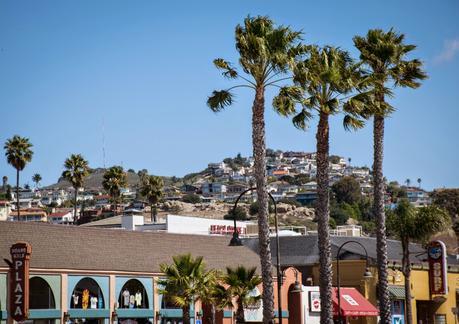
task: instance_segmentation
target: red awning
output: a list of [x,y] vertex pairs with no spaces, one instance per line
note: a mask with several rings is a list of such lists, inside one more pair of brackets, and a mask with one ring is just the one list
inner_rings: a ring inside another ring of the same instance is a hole
[[[379,312],[377,308],[374,306],[363,296],[354,288],[344,287],[340,289],[341,314],[346,317],[351,316],[378,316]],[[338,316],[338,309],[337,288],[333,288],[333,296],[334,312],[334,316]]]

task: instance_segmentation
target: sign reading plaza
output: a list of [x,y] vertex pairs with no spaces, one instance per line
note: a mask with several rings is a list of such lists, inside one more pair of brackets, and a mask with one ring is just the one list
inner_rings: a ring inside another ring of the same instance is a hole
[[10,251],[12,261],[10,265],[9,293],[10,299],[10,307],[9,311],[13,319],[18,322],[26,320],[29,314],[29,266],[32,249],[30,244],[25,242],[19,242],[11,246]]

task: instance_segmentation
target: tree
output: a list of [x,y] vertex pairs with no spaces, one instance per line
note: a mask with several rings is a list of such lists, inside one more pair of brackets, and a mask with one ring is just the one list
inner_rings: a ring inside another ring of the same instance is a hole
[[351,204],[358,203],[361,198],[361,191],[359,182],[355,178],[346,176],[342,178],[336,182],[332,185],[332,190],[338,203],[346,203]]
[[420,242],[425,243],[431,236],[448,228],[450,224],[449,215],[443,210],[435,206],[416,208],[411,205],[407,199],[402,199],[393,212],[389,212],[387,221],[388,225],[388,230],[401,241],[402,249],[402,269],[405,279],[406,322],[408,324],[412,324],[411,286],[410,277],[411,271],[411,267],[409,245],[410,242]]
[[273,285],[271,272],[272,266],[269,238],[268,205],[268,194],[267,189],[266,164],[265,121],[264,117],[265,105],[265,91],[267,87],[274,86],[287,78],[277,78],[288,71],[294,65],[296,57],[304,53],[305,47],[299,44],[301,33],[293,31],[288,27],[275,25],[268,17],[258,16],[245,18],[243,26],[239,25],[235,29],[236,43],[236,48],[239,54],[239,62],[244,73],[239,73],[235,67],[223,59],[219,58],[214,61],[215,66],[222,71],[225,78],[243,80],[244,84],[239,84],[225,90],[214,91],[206,102],[212,111],[219,112],[234,102],[232,90],[241,87],[252,89],[255,93],[252,109],[252,139],[254,163],[254,175],[256,180],[257,198],[261,206],[258,218],[259,240],[259,250],[263,283],[263,319],[266,324],[274,321],[274,302]]
[[22,171],[28,163],[32,161],[33,152],[31,149],[33,145],[30,142],[28,138],[17,136],[19,135],[15,135],[6,141],[4,147],[5,151],[5,155],[7,159],[8,164],[12,165],[16,170],[16,203],[18,220],[20,220],[19,188],[19,179],[20,171]]
[[384,201],[383,152],[384,124],[385,118],[395,109],[386,102],[385,98],[392,95],[391,86],[416,88],[420,86],[419,80],[425,79],[426,75],[422,70],[422,62],[416,59],[406,61],[406,55],[417,47],[404,44],[404,34],[398,34],[391,29],[387,33],[379,29],[368,30],[366,37],[355,36],[353,40],[355,46],[360,52],[360,59],[363,65],[368,71],[366,82],[367,92],[371,99],[366,108],[368,116],[373,116],[374,158],[373,164],[374,210],[377,226],[377,236],[378,291],[380,307],[381,323],[391,323],[390,302],[388,287],[387,262],[387,248],[385,224]]
[[183,196],[181,200],[184,202],[193,204],[197,204],[202,202],[202,200],[200,196],[196,194],[187,194]]
[[203,284],[203,290],[201,291],[200,298],[203,307],[208,306],[210,309],[210,314],[204,313],[205,318],[212,324],[216,324],[216,310],[222,310],[227,307],[232,307],[232,298],[228,290],[222,285],[218,283],[221,278],[216,271],[214,275],[207,276],[207,278]]
[[421,188],[421,185],[422,179],[420,178],[417,179],[418,187]]
[[238,205],[235,209],[231,207],[226,215],[224,215],[224,219],[230,220],[234,220],[234,217],[236,217],[236,220],[246,220],[248,219],[246,211],[243,207],[239,206]]
[[105,171],[103,177],[103,181],[102,183],[103,187],[110,195],[114,204],[114,214],[116,217],[118,203],[121,196],[121,189],[127,187],[127,178],[126,174],[121,166],[114,166]]
[[364,123],[359,117],[357,108],[361,106],[360,97],[354,96],[351,103],[344,104],[345,96],[351,93],[359,80],[361,72],[345,50],[328,46],[321,48],[317,46],[310,46],[308,54],[304,60],[296,65],[294,72],[295,86],[281,88],[280,95],[273,101],[280,111],[285,111],[289,114],[295,111],[295,105],[299,102],[301,109],[293,119],[294,125],[300,129],[306,129],[308,121],[312,118],[312,112],[317,111],[319,119],[316,135],[317,145],[316,151],[317,155],[316,161],[317,165],[317,189],[316,216],[318,223],[318,229],[320,274],[321,324],[329,324],[333,320],[332,297],[332,281],[331,248],[329,232],[329,117],[340,113],[344,113],[343,123],[346,130],[363,127]]
[[77,217],[77,206],[78,190],[83,187],[85,177],[89,175],[89,170],[88,161],[80,154],[73,154],[65,160],[64,165],[65,169],[62,174],[62,177],[69,182],[72,186],[74,190],[74,205],[73,203],[74,211],[74,221],[78,221],[79,217]]
[[190,309],[191,305],[201,298],[205,291],[205,286],[209,281],[213,281],[212,276],[215,276],[215,272],[205,270],[205,265],[203,261],[203,257],[199,257],[193,258],[190,253],[185,255],[173,256],[173,264],[160,264],[160,271],[165,274],[165,279],[161,279],[158,283],[161,287],[159,293],[170,299],[176,305],[182,308],[183,314],[183,324],[190,324]]
[[236,319],[236,323],[245,323],[244,310],[245,306],[257,303],[261,296],[252,296],[251,293],[263,280],[256,273],[256,269],[255,267],[247,269],[241,265],[236,268],[227,267],[226,274],[223,278],[223,283],[228,286],[229,295],[236,300],[237,306]]
[[442,208],[446,210],[450,215],[451,219],[455,219],[459,217],[459,188],[454,188],[456,189],[450,188],[452,189],[436,189],[430,194],[432,199],[433,204]]
[[35,184],[36,188],[38,188],[40,181],[41,183],[42,178],[40,174],[37,173],[33,175],[32,180]]
[[142,196],[144,196],[148,201],[150,205],[151,213],[151,221],[155,223],[157,222],[157,206],[162,196],[163,192],[162,192],[164,185],[162,178],[157,176],[149,175],[145,175],[142,179],[140,191]]
[[405,181],[406,186],[409,187],[411,183],[411,181],[408,177]]

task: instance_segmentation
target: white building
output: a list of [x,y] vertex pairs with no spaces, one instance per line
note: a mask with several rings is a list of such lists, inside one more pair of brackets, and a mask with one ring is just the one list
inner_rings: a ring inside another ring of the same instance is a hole
[[5,200],[0,200],[0,221],[6,221],[8,218],[11,212],[11,206],[9,202]]

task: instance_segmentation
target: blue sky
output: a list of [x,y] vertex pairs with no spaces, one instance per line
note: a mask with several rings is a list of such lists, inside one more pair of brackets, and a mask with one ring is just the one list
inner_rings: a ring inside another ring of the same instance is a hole
[[[213,58],[222,57],[236,63],[238,57],[234,47],[234,27],[248,15],[268,15],[278,23],[303,30],[305,43],[336,45],[346,49],[357,56],[351,40],[354,35],[363,35],[371,28],[395,29],[406,34],[407,41],[419,46],[414,55],[424,61],[429,78],[419,90],[401,89],[391,103],[398,109],[386,123],[384,172],[387,178],[403,182],[407,177],[414,181],[420,177],[425,188],[459,187],[459,158],[457,124],[459,120],[459,2],[451,0],[435,1],[340,1],[288,1],[236,0],[224,2],[216,1],[84,1],[28,1],[2,0],[0,7],[0,144],[16,133],[28,137],[34,145],[34,159],[24,170],[21,183],[29,182],[35,172],[42,174],[44,184],[54,183],[62,171],[63,160],[71,153],[82,153],[94,168],[103,165],[102,143],[105,136],[106,165],[122,164],[125,168],[146,169],[155,174],[179,176],[205,168],[207,163],[240,153],[251,155],[251,135],[250,116],[252,93],[243,89],[237,93],[236,104],[223,112],[214,115],[206,106],[206,99],[213,89],[229,86],[212,64]],[[308,132],[297,131],[288,120],[275,115],[270,106],[273,92],[268,92],[266,112],[267,126],[267,146],[275,149],[315,151],[315,121]],[[331,124],[331,153],[351,157],[353,164],[372,166],[372,123],[357,133],[344,132],[341,125],[341,117],[335,116]],[[13,182],[15,169],[6,164],[5,158],[0,158],[0,175],[7,175]]]

